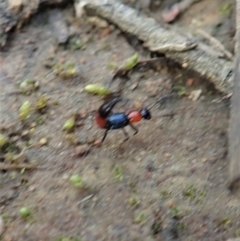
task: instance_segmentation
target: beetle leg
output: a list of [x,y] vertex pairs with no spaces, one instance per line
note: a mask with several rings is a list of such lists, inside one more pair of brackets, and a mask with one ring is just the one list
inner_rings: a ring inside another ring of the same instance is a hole
[[129,135],[128,134],[124,128],[122,128],[122,130],[124,134],[125,138],[123,142],[127,141],[129,139]]
[[138,129],[130,123],[129,126],[136,132],[132,135],[136,135],[138,133]]
[[107,129],[104,134],[103,139],[102,137],[101,143],[103,143],[107,135],[109,130]]

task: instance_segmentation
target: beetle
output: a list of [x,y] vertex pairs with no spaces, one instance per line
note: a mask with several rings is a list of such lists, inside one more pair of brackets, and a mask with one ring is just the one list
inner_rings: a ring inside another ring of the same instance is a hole
[[106,130],[102,138],[101,143],[103,143],[109,131],[112,130],[120,129],[123,131],[125,138],[123,142],[127,141],[129,139],[129,135],[128,134],[124,128],[129,125],[134,131],[135,136],[138,132],[138,128],[137,128],[132,124],[141,121],[142,119],[149,120],[151,119],[151,114],[149,109],[147,108],[143,108],[139,111],[135,110],[128,113],[122,112],[117,113],[113,113],[112,110],[114,107],[121,99],[120,97],[114,97],[114,98],[103,103],[95,113],[95,121],[98,126],[99,127]]

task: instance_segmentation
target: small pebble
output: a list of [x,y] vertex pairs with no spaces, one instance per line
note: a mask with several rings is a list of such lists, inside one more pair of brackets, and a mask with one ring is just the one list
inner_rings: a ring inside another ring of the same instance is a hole
[[39,145],[42,146],[46,145],[48,141],[46,138],[41,138],[39,141]]
[[17,135],[17,136],[12,137],[11,140],[13,142],[17,142],[20,138],[21,137]]
[[192,86],[194,82],[194,79],[192,78],[188,78],[186,84],[188,86]]
[[88,21],[92,24],[100,28],[106,28],[108,27],[108,23],[107,21],[102,19],[98,17],[88,17]]
[[202,158],[202,162],[205,162],[209,159],[206,158]]
[[202,91],[200,88],[199,90],[195,90],[190,93],[189,99],[193,100],[194,101],[198,100],[202,92]]
[[65,173],[62,178],[64,180],[68,180],[70,178],[68,174]]
[[85,144],[81,145],[80,145],[75,148],[75,156],[78,157],[82,156],[83,155],[87,152],[89,151],[89,145]]
[[81,64],[85,64],[87,62],[85,58],[81,58],[80,61]]
[[30,131],[26,130],[22,132],[21,136],[23,137],[27,137],[29,134],[29,132]]
[[176,206],[173,200],[172,200],[167,203],[167,204],[169,208],[174,208]]
[[99,34],[98,38],[100,39],[107,36],[108,35],[109,35],[111,31],[110,28],[104,28]]
[[81,119],[86,119],[88,114],[87,109],[83,109],[79,111],[79,115]]
[[59,143],[58,143],[57,147],[60,148],[61,148],[63,143],[61,142]]
[[30,128],[33,128],[37,126],[37,124],[38,123],[34,122],[32,124],[31,122]]
[[138,82],[135,83],[133,83],[130,87],[131,92],[132,91],[136,89],[138,86]]
[[50,110],[50,115],[53,116],[55,116],[55,111],[53,109],[51,112]]
[[167,153],[169,152],[165,153],[164,154],[165,157],[170,157],[171,155],[171,153]]
[[31,192],[36,190],[36,186],[32,185],[33,186],[29,186],[28,191],[30,191]]
[[31,134],[35,133],[36,129],[34,128],[32,128],[29,130],[30,134]]
[[157,186],[158,185],[160,184],[165,180],[163,178],[158,178],[156,181]]

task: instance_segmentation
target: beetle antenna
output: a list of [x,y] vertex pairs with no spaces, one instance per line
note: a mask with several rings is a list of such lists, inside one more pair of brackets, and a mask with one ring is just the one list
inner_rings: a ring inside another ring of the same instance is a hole
[[157,100],[152,106],[147,109],[150,110],[158,104],[160,104],[164,102],[165,101],[167,101],[165,100],[173,96],[173,94],[168,94],[164,96]]

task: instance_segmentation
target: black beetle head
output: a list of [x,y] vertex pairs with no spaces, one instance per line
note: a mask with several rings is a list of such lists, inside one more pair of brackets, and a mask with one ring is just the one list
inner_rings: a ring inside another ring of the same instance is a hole
[[147,119],[145,120],[150,120],[151,118],[151,114],[149,110],[145,108],[140,111],[142,118]]

